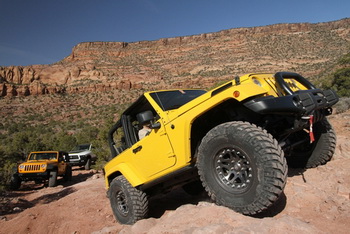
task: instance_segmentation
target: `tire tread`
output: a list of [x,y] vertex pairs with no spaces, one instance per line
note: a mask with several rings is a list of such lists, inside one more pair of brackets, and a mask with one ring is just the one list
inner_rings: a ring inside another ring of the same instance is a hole
[[201,153],[212,138],[223,135],[230,136],[232,131],[238,131],[242,134],[240,139],[244,139],[252,145],[256,150],[260,152],[261,157],[261,161],[264,166],[264,183],[262,189],[263,193],[259,195],[258,199],[254,202],[246,206],[240,207],[229,207],[238,212],[249,215],[253,215],[262,212],[272,205],[279,197],[282,193],[286,183],[287,173],[288,170],[283,151],[276,140],[265,130],[253,124],[246,122],[236,121],[238,122],[228,122],[217,126],[207,133],[207,134],[203,139],[199,149],[199,154],[197,164],[199,176],[206,191],[213,201],[220,205],[225,204],[225,202],[220,200],[219,196],[216,191],[211,190],[209,186],[206,184],[205,173],[206,173],[201,162],[201,158],[204,157]]

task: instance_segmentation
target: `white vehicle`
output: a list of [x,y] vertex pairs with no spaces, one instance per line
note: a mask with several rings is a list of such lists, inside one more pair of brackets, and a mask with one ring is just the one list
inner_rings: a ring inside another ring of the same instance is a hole
[[80,144],[82,145],[78,145],[72,149],[73,150],[69,152],[69,160],[71,165],[74,166],[84,166],[85,168],[85,170],[90,170],[91,165],[94,164],[97,158],[95,154],[92,151],[92,144]]

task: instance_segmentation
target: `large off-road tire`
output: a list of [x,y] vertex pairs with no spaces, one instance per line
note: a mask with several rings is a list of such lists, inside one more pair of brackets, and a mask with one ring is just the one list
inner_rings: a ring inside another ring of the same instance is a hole
[[68,165],[66,169],[66,171],[63,178],[64,178],[64,181],[71,181],[72,179],[72,169],[70,165]]
[[287,166],[284,154],[277,141],[269,134],[264,130],[252,124],[245,122],[238,121],[236,122],[230,122],[219,125],[208,132],[206,136],[203,138],[198,150],[197,166],[201,181],[209,196],[219,205],[223,205],[243,214],[252,215],[262,212],[272,206],[278,199],[283,192],[287,176]]
[[336,146],[336,135],[331,125],[327,119],[323,119],[323,120],[314,124],[313,129],[315,140],[314,142],[310,144],[309,139],[309,134],[303,131],[298,132],[296,140],[305,139],[304,143],[292,149],[287,158],[288,166],[296,168],[313,168],[325,164],[332,159]]
[[57,171],[55,170],[51,171],[50,172],[48,184],[48,187],[55,187],[57,184]]
[[116,219],[119,223],[124,224],[133,224],[137,221],[146,218],[148,214],[148,199],[146,194],[142,191],[134,187],[128,182],[124,176],[119,176],[114,178],[110,185],[109,192],[109,197],[111,206]]
[[21,179],[17,174],[13,174],[11,178],[10,184],[10,188],[13,190],[18,190],[20,188],[21,184]]
[[86,170],[90,170],[91,168],[91,160],[89,157],[86,162],[84,167],[85,169]]

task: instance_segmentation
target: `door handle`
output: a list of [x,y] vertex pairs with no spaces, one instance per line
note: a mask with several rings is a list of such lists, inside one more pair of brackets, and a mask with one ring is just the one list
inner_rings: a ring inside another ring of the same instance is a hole
[[132,150],[134,154],[135,152],[135,154],[142,149],[142,146],[141,145],[137,147]]

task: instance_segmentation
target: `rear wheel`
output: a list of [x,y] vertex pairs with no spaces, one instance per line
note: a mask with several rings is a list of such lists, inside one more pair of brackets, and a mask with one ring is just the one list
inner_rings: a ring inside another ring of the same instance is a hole
[[310,144],[309,139],[309,135],[303,131],[296,134],[298,135],[293,137],[298,139],[296,140],[305,139],[304,143],[297,146],[290,150],[289,155],[287,158],[288,165],[291,167],[300,168],[311,168],[319,166],[325,164],[332,159],[333,155],[335,151],[336,143],[336,135],[331,125],[326,118],[321,121],[314,124],[313,130],[315,138],[314,142]]
[[70,165],[68,165],[66,169],[66,171],[64,175],[64,179],[65,181],[69,181],[72,180],[72,169]]
[[282,150],[275,139],[263,129],[249,123],[237,121],[222,124],[209,131],[202,141],[199,148],[197,162],[198,171],[203,185],[211,198],[219,205],[223,205],[243,214],[253,215],[261,212],[269,208],[276,201],[282,193],[286,182],[287,174],[287,164]]
[[57,171],[50,171],[50,173],[48,185],[50,187],[55,187],[57,184]]
[[137,221],[146,218],[148,214],[148,202],[147,195],[142,191],[134,187],[126,180],[124,176],[118,176],[111,182],[109,190],[109,197],[111,206],[116,219],[122,224],[133,224]]

